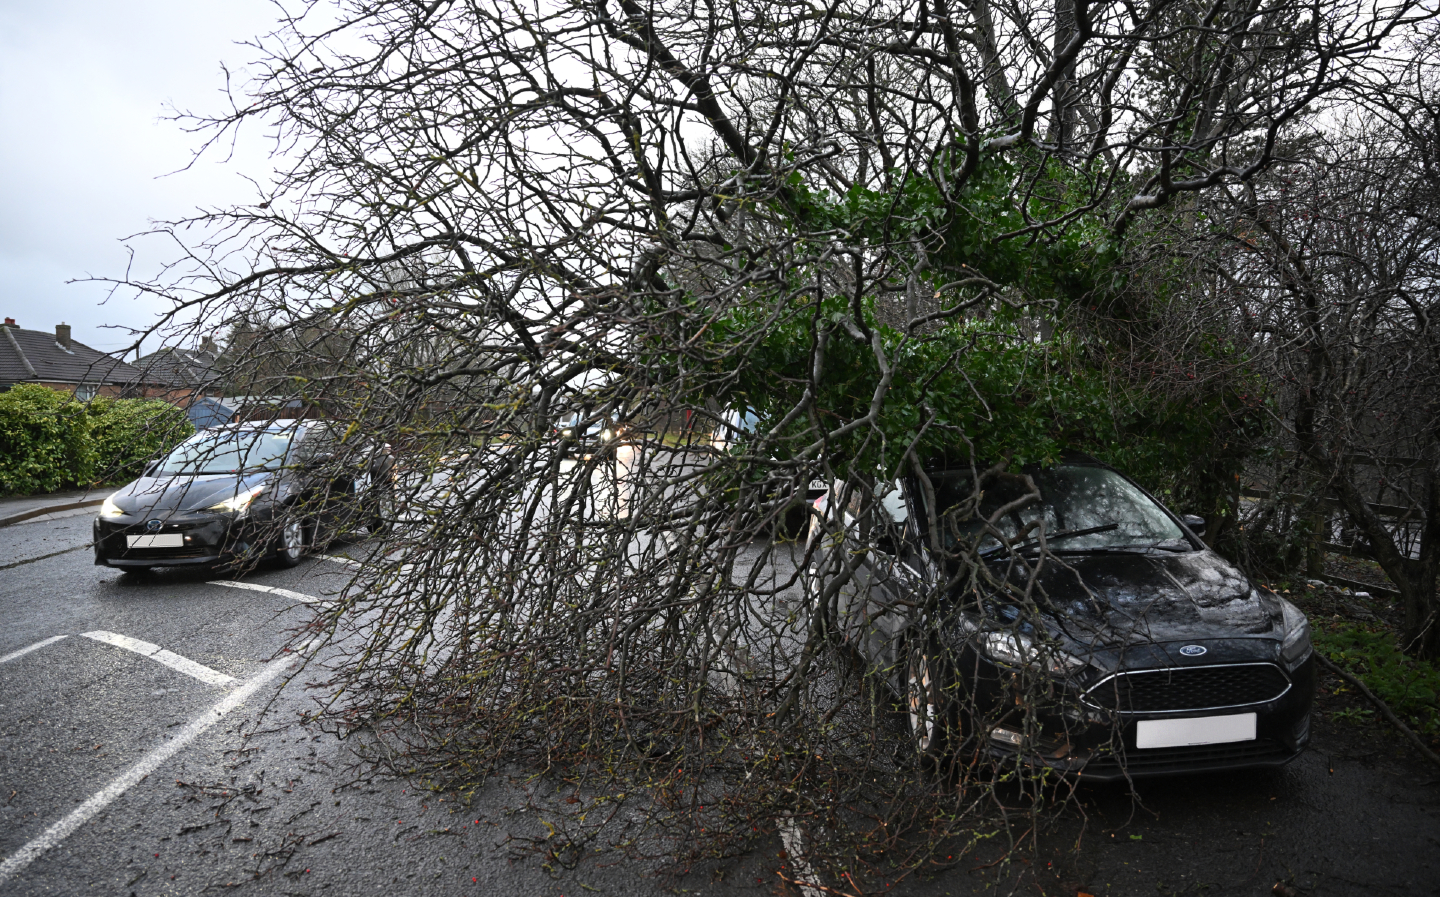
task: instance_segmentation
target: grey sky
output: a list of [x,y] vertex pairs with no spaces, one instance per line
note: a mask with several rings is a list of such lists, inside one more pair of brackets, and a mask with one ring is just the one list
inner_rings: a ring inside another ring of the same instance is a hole
[[[224,109],[222,60],[236,73],[255,53],[235,43],[271,29],[278,11],[263,0],[77,0],[54,3],[31,0],[0,0],[0,315],[14,317],[22,328],[46,330],[63,321],[72,325],[76,339],[108,352],[129,343],[130,336],[101,325],[144,326],[160,307],[121,295],[100,306],[108,290],[101,284],[66,284],[67,280],[88,276],[121,276],[129,259],[121,238],[148,228],[151,221],[182,217],[197,208],[252,201],[256,190],[239,176],[243,171],[264,184],[269,170],[259,141],[244,147],[233,161],[204,157],[191,171],[160,177],[185,165],[199,140],[163,118],[167,105],[198,110]],[[135,243],[137,269],[152,270],[174,250],[165,242],[153,239]]]

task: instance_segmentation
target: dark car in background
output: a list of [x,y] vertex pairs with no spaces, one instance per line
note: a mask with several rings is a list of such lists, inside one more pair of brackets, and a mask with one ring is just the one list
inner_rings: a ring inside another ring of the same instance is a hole
[[587,408],[567,412],[561,415],[553,427],[553,433],[563,444],[567,455],[584,458],[615,446],[626,435],[626,428],[621,421],[619,413],[614,411],[597,411]]
[[137,573],[158,566],[186,566],[274,557],[283,565],[294,565],[315,545],[335,534],[363,527],[379,531],[389,516],[394,464],[384,446],[344,440],[331,421],[288,420],[269,423],[234,424],[199,432],[150,465],[143,476],[106,498],[94,525],[95,564]]
[[[996,759],[1101,780],[1171,773],[1283,765],[1307,747],[1316,679],[1307,619],[1293,604],[1260,587],[1202,543],[1203,520],[1177,517],[1130,479],[1092,458],[1072,454],[1056,465],[980,475],[973,468],[938,470],[869,488],[838,485],[818,502],[810,536],[816,554],[812,572],[851,563],[855,577],[837,593],[837,624],[843,636],[898,694],[915,751],[930,761],[982,753]],[[968,575],[961,556],[978,557],[984,575]]]

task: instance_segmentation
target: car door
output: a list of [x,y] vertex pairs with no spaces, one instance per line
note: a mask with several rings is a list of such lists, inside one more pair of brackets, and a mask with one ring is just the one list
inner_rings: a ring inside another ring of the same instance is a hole
[[833,562],[832,570],[839,572],[840,562],[853,567],[852,578],[840,588],[836,601],[837,623],[844,639],[865,658],[870,667],[888,678],[893,676],[903,655],[903,644],[919,596],[923,596],[910,534],[910,513],[901,482],[882,482],[873,487],[854,485],[839,496],[843,501],[839,517],[845,531],[842,557]]
[[322,521],[327,529],[334,529],[346,515],[353,500],[355,481],[353,472],[339,455],[337,442],[330,427],[323,423],[313,423],[306,427],[300,450],[301,464],[306,476],[306,485],[313,508],[312,513]]

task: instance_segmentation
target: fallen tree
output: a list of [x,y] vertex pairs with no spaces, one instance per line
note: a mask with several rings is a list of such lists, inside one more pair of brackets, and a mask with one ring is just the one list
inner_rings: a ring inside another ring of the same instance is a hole
[[[324,710],[340,726],[368,729],[437,786],[466,791],[512,761],[565,776],[576,802],[545,807],[559,834],[538,846],[568,862],[596,843],[681,858],[739,849],[763,833],[798,825],[819,841],[813,854],[859,889],[961,854],[979,820],[1003,818],[993,787],[1013,769],[957,767],[938,789],[889,734],[895,704],[838,661],[844,653],[813,600],[845,586],[848,569],[806,586],[807,547],[767,538],[775,521],[817,481],[868,486],[947,451],[985,462],[1052,459],[1063,446],[1126,443],[1134,461],[1175,482],[1178,463],[1235,409],[1218,391],[1204,416],[1106,375],[1088,331],[1059,329],[1076,309],[1114,305],[1135,292],[1126,243],[1155,209],[1266,173],[1296,128],[1418,14],[1411,6],[1264,4],[834,4],[642,5],[627,1],[548,5],[362,1],[293,18],[262,44],[261,74],[212,126],[214,142],[253,124],[275,128],[289,164],[255,204],[185,223],[211,236],[191,249],[194,277],[136,286],[174,299],[174,320],[246,331],[247,389],[331,410],[365,444],[389,443],[400,456],[393,530],[337,605],[315,621],[345,655]],[[730,408],[754,412],[760,426],[720,448],[710,438]],[[325,364],[295,365],[296,347],[324,344]],[[1041,778],[1025,786],[1038,813],[1055,793]],[[1041,702],[1047,684],[1026,679],[1021,698]],[[976,543],[953,560],[977,572]]]

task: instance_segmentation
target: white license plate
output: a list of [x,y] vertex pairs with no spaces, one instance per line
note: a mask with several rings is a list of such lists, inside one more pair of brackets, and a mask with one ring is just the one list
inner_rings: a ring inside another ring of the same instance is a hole
[[1257,713],[1160,720],[1142,720],[1137,723],[1137,748],[1142,749],[1230,743],[1255,740]]
[[185,546],[183,534],[175,534],[141,535],[127,536],[127,544],[129,548],[177,548]]

